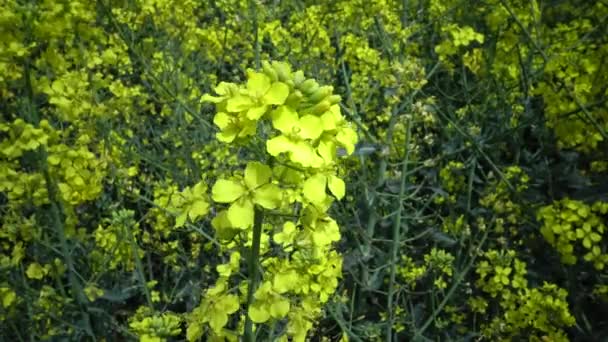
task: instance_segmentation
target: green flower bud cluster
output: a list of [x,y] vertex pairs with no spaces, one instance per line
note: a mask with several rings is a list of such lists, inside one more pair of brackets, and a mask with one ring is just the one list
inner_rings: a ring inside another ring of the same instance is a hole
[[442,249],[432,248],[430,252],[424,256],[425,263],[427,264],[428,270],[433,272],[434,278],[433,282],[436,287],[440,289],[444,289],[447,287],[447,283],[444,277],[451,278],[453,274],[453,263],[455,259],[453,255],[446,251]]
[[[94,232],[95,242],[95,247],[90,255],[94,268],[98,271],[105,269],[113,270],[122,269],[129,271],[133,271],[135,266],[135,260],[132,247],[130,233],[137,242],[140,238],[141,232],[138,228],[138,224],[134,219],[134,212],[130,210],[120,210],[117,212],[113,213],[111,218],[107,218]],[[143,257],[145,251],[138,249],[139,258]]]
[[445,289],[447,286],[446,278],[451,278],[453,274],[453,268],[454,256],[442,249],[432,248],[428,253],[424,255],[424,264],[419,265],[415,263],[414,259],[409,256],[404,255],[396,270],[398,275],[403,279],[406,285],[412,289],[414,289],[418,281],[429,275],[434,283],[434,286],[440,289]]
[[168,338],[179,335],[181,332],[180,323],[181,325],[181,317],[174,313],[168,311],[161,314],[155,313],[147,307],[140,307],[133,316],[129,318],[129,326],[139,337],[139,342],[160,342],[164,341]]
[[405,284],[412,289],[414,289],[417,281],[421,279],[427,272],[427,266],[423,264],[421,265],[417,265],[412,257],[405,255],[403,255],[400,263],[397,268],[397,274],[404,280]]
[[[504,178],[490,182],[484,191],[484,195],[478,202],[484,207],[492,209],[497,216],[496,224],[494,227],[494,231],[499,234],[505,233],[505,224],[516,226],[522,214],[522,209],[519,201],[514,196],[526,190],[528,186],[529,177],[519,166],[508,166],[504,172]],[[517,229],[508,230],[513,234],[517,233]],[[508,184],[509,184],[515,189],[512,191]]]
[[526,271],[526,264],[515,257],[516,255],[515,251],[510,250],[506,253],[494,250],[490,250],[484,253],[485,260],[479,262],[476,269],[476,273],[480,276],[476,282],[476,286],[493,297],[495,297],[505,290],[507,291],[527,288]]
[[465,176],[463,171],[465,166],[462,162],[456,161],[451,161],[441,169],[439,173],[439,176],[441,184],[448,194],[447,196],[438,197],[435,201],[438,203],[442,203],[447,199],[449,203],[455,203],[457,194],[462,191],[466,188]]
[[443,231],[459,238],[461,235],[468,236],[471,234],[471,230],[469,224],[466,222],[464,214],[455,219],[451,218],[446,218],[442,226]]

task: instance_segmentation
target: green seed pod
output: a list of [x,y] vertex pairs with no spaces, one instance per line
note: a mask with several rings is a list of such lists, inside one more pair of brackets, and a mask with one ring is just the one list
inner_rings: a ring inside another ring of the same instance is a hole
[[319,84],[313,79],[307,79],[307,80],[303,82],[300,86],[300,90],[305,94],[307,95],[311,95],[313,93],[319,88]]
[[278,74],[267,61],[262,61],[262,65],[263,73],[268,76],[271,80],[273,82],[275,82],[279,80]]
[[331,94],[333,90],[333,86],[323,86],[319,88],[309,97],[309,101],[312,103],[317,103],[319,102]]
[[272,67],[276,72],[280,81],[285,82],[285,81],[293,79],[293,77],[291,69],[289,65],[283,62],[272,62]]
[[294,79],[293,77],[294,85],[297,87],[299,87],[306,79],[304,75],[303,71],[299,70],[294,73]]

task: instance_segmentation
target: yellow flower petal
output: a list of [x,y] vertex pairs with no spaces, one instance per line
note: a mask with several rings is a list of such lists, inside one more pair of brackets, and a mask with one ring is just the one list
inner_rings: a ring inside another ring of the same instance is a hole
[[267,184],[257,189],[254,193],[254,202],[267,209],[274,209],[278,207],[281,201],[282,196],[281,189],[277,185],[273,184]]
[[214,185],[212,189],[212,197],[214,201],[221,203],[229,203],[233,202],[240,197],[246,193],[246,189],[241,183],[231,180],[219,179]]
[[292,132],[292,127],[298,123],[298,114],[292,109],[286,106],[281,106],[271,112],[270,116],[271,116],[273,127],[278,130],[284,133],[288,134]]
[[274,82],[270,88],[263,98],[263,102],[268,105],[282,105],[288,97],[289,93],[289,87],[285,84],[281,82]]
[[267,140],[266,144],[266,148],[268,153],[273,156],[277,156],[282,153],[290,151],[292,143],[287,137],[281,135],[274,138]]
[[270,90],[271,86],[271,82],[269,77],[262,73],[254,72],[248,72],[247,90],[252,97],[260,98]]
[[259,305],[251,305],[248,311],[249,316],[254,323],[263,323],[269,320],[270,318],[270,314],[267,309]]
[[320,136],[323,131],[323,127],[322,122],[320,118],[312,115],[306,115],[299,119],[298,126],[299,130],[299,136],[304,139],[308,139],[315,140]]
[[254,206],[252,202],[248,199],[243,199],[245,200],[240,200],[233,203],[228,210],[228,219],[233,227],[236,228],[246,229],[253,226],[254,218]]
[[327,196],[326,193],[326,186],[327,180],[325,176],[321,174],[316,174],[305,181],[303,185],[303,194],[305,198],[314,204],[323,204]]
[[257,188],[265,184],[269,183],[270,179],[272,175],[272,170],[266,165],[259,162],[251,162],[247,164],[244,174],[244,180],[247,187],[252,190]]
[[331,175],[327,178],[328,182],[328,187],[331,192],[335,197],[335,198],[339,200],[343,198],[345,194],[345,184],[343,180],[339,178],[334,175]]

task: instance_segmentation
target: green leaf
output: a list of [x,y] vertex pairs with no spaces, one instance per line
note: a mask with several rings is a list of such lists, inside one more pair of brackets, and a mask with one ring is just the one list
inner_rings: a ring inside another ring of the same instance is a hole
[[128,288],[118,288],[113,289],[104,289],[104,292],[101,298],[110,302],[115,303],[123,303],[133,297],[137,295],[136,289]]
[[234,201],[242,196],[246,193],[246,189],[241,183],[231,180],[219,179],[214,185],[212,189],[212,197],[214,201],[221,203],[230,203]]

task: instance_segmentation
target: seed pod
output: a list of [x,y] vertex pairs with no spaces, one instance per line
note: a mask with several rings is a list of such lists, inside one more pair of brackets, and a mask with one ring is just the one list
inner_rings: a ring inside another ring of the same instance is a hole
[[262,64],[263,73],[268,76],[271,80],[273,82],[279,81],[278,80],[278,73],[272,67],[269,62],[265,61],[263,61]]
[[309,101],[312,103],[317,103],[319,102],[331,94],[333,90],[333,86],[323,86],[318,89],[309,97]]
[[308,79],[302,83],[299,88],[303,93],[307,95],[311,95],[313,93],[319,88],[319,84],[313,79]]

